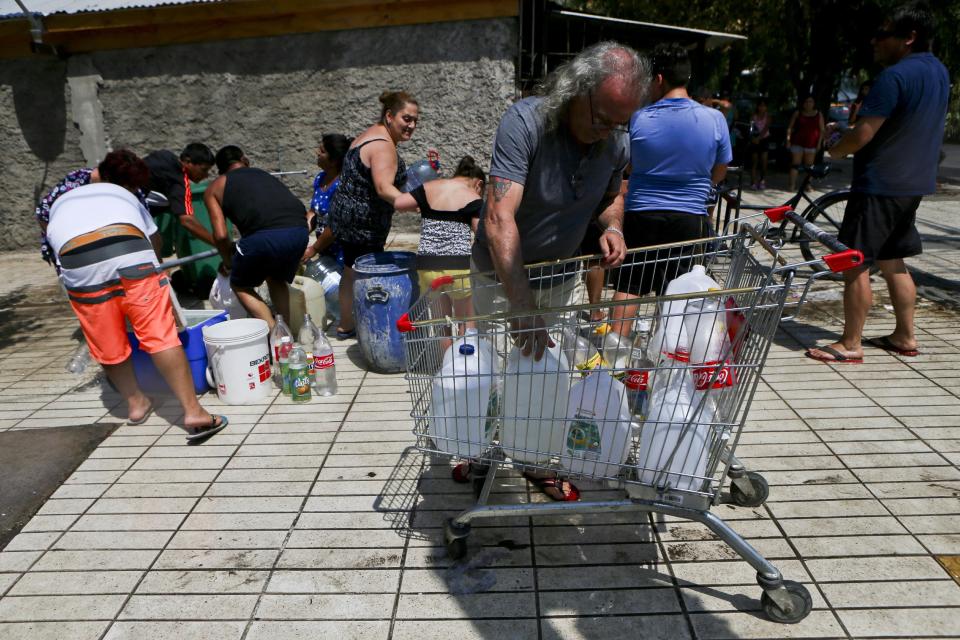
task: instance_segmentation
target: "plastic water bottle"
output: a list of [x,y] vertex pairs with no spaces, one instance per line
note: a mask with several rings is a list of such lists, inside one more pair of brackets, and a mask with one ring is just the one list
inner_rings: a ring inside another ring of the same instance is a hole
[[597,337],[599,348],[603,358],[613,370],[616,377],[623,377],[629,365],[632,351],[632,345],[629,339],[613,330],[611,324],[605,323],[594,328],[594,333]]
[[493,439],[492,421],[488,420],[492,396],[496,391],[496,378],[499,366],[496,359],[490,357],[490,351],[475,343],[476,335],[459,339],[445,352],[442,367],[433,380],[428,430],[437,448],[450,454],[467,457],[479,457]]
[[291,351],[289,357],[288,364],[291,398],[293,402],[309,402],[311,399],[311,388],[308,363],[305,350],[301,346],[296,346]]
[[84,340],[75,350],[65,367],[65,370],[73,374],[80,374],[84,372],[89,363],[91,358],[88,345]]
[[337,394],[337,382],[333,347],[322,332],[318,331],[313,346],[314,370],[314,377],[313,392],[321,396],[331,396]]
[[279,385],[284,395],[290,395],[289,359],[290,355],[293,349],[293,342],[291,336],[282,336],[277,351],[280,376],[279,379]]
[[656,365],[651,360],[648,353],[650,337],[650,323],[647,319],[638,320],[635,341],[635,346],[629,369],[623,381],[625,386],[628,405],[632,415],[641,422],[646,418],[649,401],[649,388]]
[[342,268],[333,256],[321,255],[315,260],[308,263],[304,270],[304,275],[321,284],[324,294],[328,316],[335,318],[339,317],[340,312],[339,305],[339,288],[342,275]]
[[320,333],[320,329],[313,323],[309,313],[305,313],[304,320],[299,332],[298,340],[299,344],[304,350],[306,354],[306,358],[311,386],[315,385],[315,366],[313,350],[317,337]]
[[277,314],[275,324],[270,335],[270,341],[273,351],[273,356],[274,362],[279,361],[279,348],[283,337],[286,336],[292,338],[292,332],[283,320],[283,316],[281,314]]
[[534,463],[545,463],[554,455],[558,455],[564,450],[565,428],[568,407],[567,402],[570,382],[569,363],[558,345],[547,348],[539,362],[533,359],[533,354],[525,357],[516,345],[508,355],[504,378],[503,411],[500,436],[503,449],[513,460]]
[[569,393],[564,455],[560,459],[561,465],[571,472],[595,476],[616,477],[628,456],[631,433],[631,417],[624,394],[624,387],[605,370],[601,369],[593,372],[573,385]]
[[562,327],[560,342],[561,349],[570,365],[581,371],[581,375],[585,376],[590,371],[605,366],[605,362],[596,348],[585,338],[570,327]]

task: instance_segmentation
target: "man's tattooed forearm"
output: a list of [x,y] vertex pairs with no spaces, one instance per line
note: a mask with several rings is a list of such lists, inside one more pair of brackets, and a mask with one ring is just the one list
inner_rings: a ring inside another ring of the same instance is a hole
[[499,202],[503,199],[513,183],[511,181],[504,178],[497,177],[493,177],[492,182],[495,202]]

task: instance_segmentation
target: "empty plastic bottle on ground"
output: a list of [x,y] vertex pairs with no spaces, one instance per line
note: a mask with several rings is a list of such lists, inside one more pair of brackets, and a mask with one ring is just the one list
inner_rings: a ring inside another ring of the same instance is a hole
[[480,344],[481,340],[475,334],[457,339],[446,352],[440,370],[433,380],[432,387],[429,433],[438,449],[450,454],[466,457],[478,457],[489,445],[494,435],[488,417],[496,387],[499,365],[495,358],[491,357],[492,349]]
[[298,342],[306,353],[307,363],[311,386],[315,385],[314,345],[318,336],[321,332],[319,328],[314,324],[309,313],[306,313],[298,335]]
[[278,362],[280,375],[278,382],[283,394],[290,395],[289,357],[293,349],[293,342],[291,337],[288,335],[281,337],[279,346],[277,350],[278,354]]
[[314,370],[314,378],[313,391],[316,395],[325,396],[331,396],[336,394],[338,389],[336,375],[334,352],[333,347],[322,332],[318,331],[313,346]]
[[565,435],[565,454],[560,461],[562,466],[571,472],[595,476],[616,476],[628,456],[631,431],[631,416],[624,393],[624,386],[603,369],[591,372],[586,378],[575,383],[571,388],[568,403],[568,419]]
[[503,410],[501,429],[501,444],[505,452],[514,460],[533,463],[547,463],[552,455],[558,455],[563,451],[567,410],[567,401],[570,383],[569,364],[559,345],[547,348],[539,362],[531,356],[524,356],[519,348],[514,346],[508,356],[504,377]]
[[309,402],[311,399],[311,387],[309,373],[309,369],[306,352],[301,346],[296,346],[291,351],[288,362],[288,366],[291,398],[293,402]]
[[84,340],[76,349],[65,367],[65,371],[75,374],[79,374],[84,372],[89,363],[91,358],[88,345]]

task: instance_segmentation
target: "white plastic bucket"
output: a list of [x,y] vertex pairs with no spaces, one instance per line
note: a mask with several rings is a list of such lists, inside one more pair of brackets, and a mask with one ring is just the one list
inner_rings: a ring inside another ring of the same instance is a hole
[[220,399],[228,405],[253,404],[267,400],[272,392],[271,371],[268,342],[268,324],[260,319],[250,318],[231,320],[203,328],[203,337],[208,356],[207,381],[216,390]]

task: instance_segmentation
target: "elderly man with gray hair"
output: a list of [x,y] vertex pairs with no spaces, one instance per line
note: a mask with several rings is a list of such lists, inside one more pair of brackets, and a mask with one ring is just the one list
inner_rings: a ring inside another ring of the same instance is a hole
[[[589,225],[595,219],[603,231],[599,242],[605,268],[617,267],[624,259],[622,175],[630,157],[627,127],[633,113],[641,107],[650,78],[649,63],[629,47],[610,41],[591,46],[554,71],[545,81],[537,96],[525,98],[512,105],[502,118],[495,138],[486,206],[481,216],[472,255],[472,271],[496,271],[497,281],[481,275],[472,277],[476,310],[482,314],[568,306],[582,293],[582,281],[577,273],[530,280],[522,265],[534,262],[569,258],[576,255]],[[531,315],[516,321],[511,328],[517,345],[539,360],[551,342],[543,316]]]

